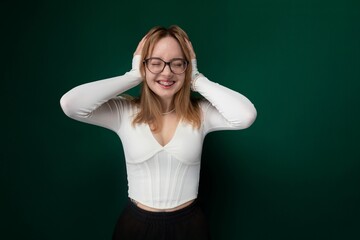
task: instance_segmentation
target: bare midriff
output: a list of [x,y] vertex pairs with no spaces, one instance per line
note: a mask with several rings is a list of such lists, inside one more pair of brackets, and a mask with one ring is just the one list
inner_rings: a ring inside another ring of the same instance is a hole
[[159,209],[150,207],[142,204],[133,199],[130,200],[138,207],[144,210],[152,212],[172,212],[183,209],[184,208],[192,204],[195,200],[191,200],[174,208],[164,209]]

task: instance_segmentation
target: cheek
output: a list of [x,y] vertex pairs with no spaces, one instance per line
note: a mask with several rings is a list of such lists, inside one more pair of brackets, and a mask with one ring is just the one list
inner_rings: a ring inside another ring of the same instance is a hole
[[178,82],[179,81],[181,86],[184,86],[185,84],[185,76],[182,76],[178,78]]
[[149,84],[153,84],[155,80],[155,78],[156,76],[152,73],[148,71],[146,71],[145,75],[145,79],[148,85]]

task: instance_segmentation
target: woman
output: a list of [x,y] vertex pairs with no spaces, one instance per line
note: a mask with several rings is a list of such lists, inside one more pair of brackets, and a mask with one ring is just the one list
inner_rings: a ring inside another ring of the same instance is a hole
[[[256,118],[256,111],[252,103],[243,95],[213,82],[198,72],[195,53],[186,33],[178,25],[169,28],[157,27],[151,29],[138,45],[132,61],[132,70],[120,76],[78,86],[66,93],[61,99],[61,106],[65,114],[73,119],[107,128],[117,133],[123,145],[127,167],[129,204],[120,217],[114,232],[113,239],[209,239],[207,226],[203,215],[196,202],[198,191],[201,155],[203,140],[207,133],[214,131],[243,129],[249,127]],[[118,95],[142,82],[142,90],[139,98],[122,97]],[[200,100],[193,100],[190,95],[192,90],[200,93],[204,98]]]

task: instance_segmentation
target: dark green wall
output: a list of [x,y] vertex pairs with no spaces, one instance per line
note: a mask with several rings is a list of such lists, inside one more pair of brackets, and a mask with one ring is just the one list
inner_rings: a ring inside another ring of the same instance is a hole
[[1,85],[1,111],[2,135],[0,174],[0,239],[64,240],[81,239],[110,239],[114,224],[126,201],[126,178],[122,148],[117,136],[110,131],[71,120],[61,112],[59,98],[70,88],[83,83],[122,74],[130,68],[132,54],[142,36],[152,26],[178,24],[190,35],[198,57],[199,70],[212,80],[232,88],[248,96],[257,107],[258,117],[251,129],[235,132],[217,132],[209,135],[204,146],[201,189],[201,201],[211,224],[213,239],[279,240],[284,239],[359,239],[360,213],[359,94],[360,82],[360,2],[353,0],[292,0],[159,1],[6,1],[1,4],[1,52],[2,58]]

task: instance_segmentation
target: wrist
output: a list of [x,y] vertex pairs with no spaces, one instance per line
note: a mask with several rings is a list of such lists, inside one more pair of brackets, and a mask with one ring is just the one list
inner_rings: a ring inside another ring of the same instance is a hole
[[204,75],[198,72],[196,73],[195,73],[192,79],[191,84],[191,90],[195,92],[196,90],[197,92],[196,87],[196,83],[199,78],[204,76]]
[[139,70],[140,69],[140,65],[141,55],[134,55],[132,61],[132,70],[137,70],[135,69]]
[[140,71],[140,67],[141,55],[134,55],[132,59],[132,68],[130,72],[128,72],[132,75],[137,77],[141,77]]
[[191,61],[192,67],[192,80],[194,80],[199,72],[197,66],[197,61],[196,59],[192,59]]

